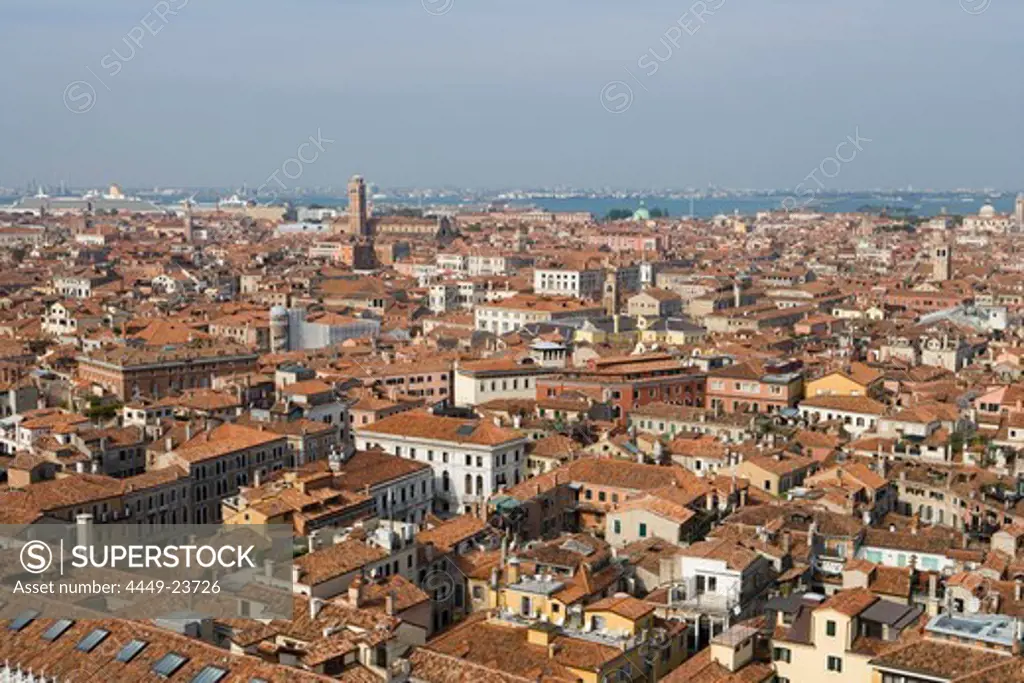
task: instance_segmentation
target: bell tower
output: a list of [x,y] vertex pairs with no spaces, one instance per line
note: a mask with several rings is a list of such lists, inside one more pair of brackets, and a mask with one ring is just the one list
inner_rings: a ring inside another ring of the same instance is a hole
[[350,233],[359,237],[371,237],[367,213],[365,180],[360,176],[355,174],[349,182],[348,187],[348,197],[349,201],[348,210],[350,229]]
[[617,269],[613,268],[606,271],[603,293],[603,300],[606,316],[614,316],[618,313],[619,303]]
[[941,242],[932,247],[932,252],[931,256],[932,260],[933,280],[942,282],[950,280],[952,276],[952,244]]

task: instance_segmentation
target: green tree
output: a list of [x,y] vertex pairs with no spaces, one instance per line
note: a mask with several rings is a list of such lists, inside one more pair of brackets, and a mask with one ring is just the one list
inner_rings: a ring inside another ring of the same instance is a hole
[[607,214],[607,219],[613,221],[629,219],[633,215],[633,211],[626,209],[610,209]]

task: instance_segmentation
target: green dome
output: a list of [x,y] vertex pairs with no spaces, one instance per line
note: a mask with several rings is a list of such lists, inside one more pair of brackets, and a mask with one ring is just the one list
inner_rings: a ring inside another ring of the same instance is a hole
[[650,212],[641,202],[641,206],[634,212],[633,217],[633,221],[646,221],[651,219]]

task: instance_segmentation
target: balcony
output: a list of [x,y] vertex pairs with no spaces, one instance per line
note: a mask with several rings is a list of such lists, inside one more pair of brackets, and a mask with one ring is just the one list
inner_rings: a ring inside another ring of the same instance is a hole
[[702,613],[723,614],[732,611],[741,603],[741,595],[737,589],[732,589],[725,592],[714,591],[698,587],[696,578],[691,578],[673,584],[669,589],[668,600],[667,604],[669,609]]

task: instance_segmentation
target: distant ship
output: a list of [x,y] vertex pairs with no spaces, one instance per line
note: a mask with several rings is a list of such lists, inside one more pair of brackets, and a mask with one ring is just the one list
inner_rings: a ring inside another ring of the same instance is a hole
[[249,202],[236,194],[232,194],[229,198],[222,198],[218,201],[217,205],[219,209],[225,209],[232,210],[243,209],[249,206]]
[[58,215],[72,213],[122,211],[128,213],[165,213],[166,209],[140,197],[126,196],[117,184],[112,184],[106,193],[95,190],[89,190],[79,197],[69,196],[61,196],[51,197],[40,187],[34,196],[22,197],[6,208],[9,212],[38,215],[44,212]]

